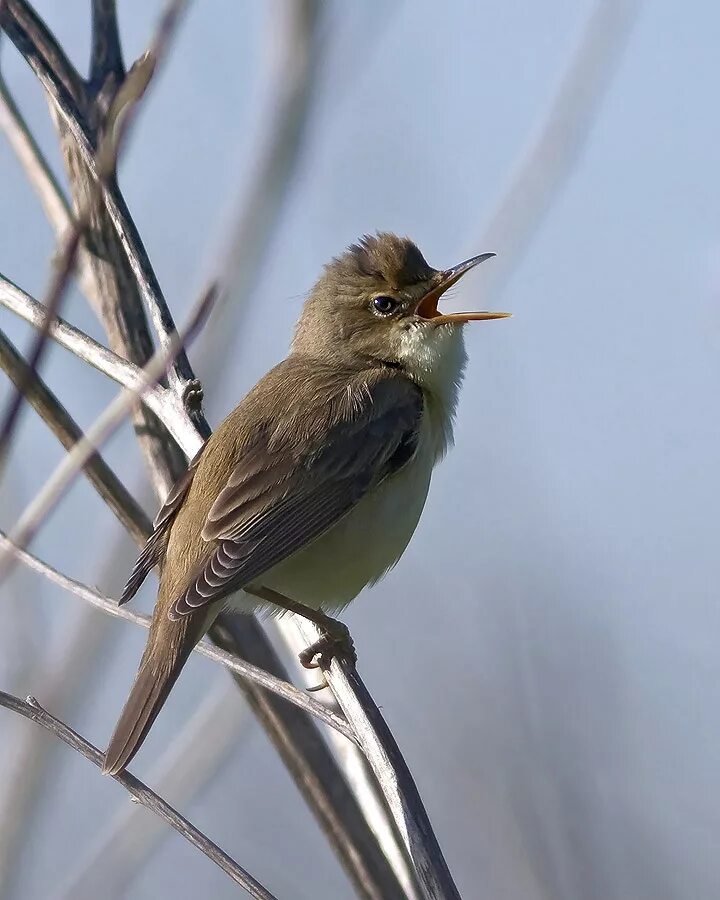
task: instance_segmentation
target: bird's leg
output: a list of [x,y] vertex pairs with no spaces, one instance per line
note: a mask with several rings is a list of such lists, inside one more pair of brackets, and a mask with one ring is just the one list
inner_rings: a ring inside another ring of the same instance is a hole
[[281,608],[299,615],[314,623],[322,630],[323,635],[298,655],[301,663],[306,668],[327,667],[334,657],[342,658],[354,666],[357,661],[357,656],[352,638],[346,625],[322,612],[292,599],[283,594],[266,587],[252,588],[251,593]]

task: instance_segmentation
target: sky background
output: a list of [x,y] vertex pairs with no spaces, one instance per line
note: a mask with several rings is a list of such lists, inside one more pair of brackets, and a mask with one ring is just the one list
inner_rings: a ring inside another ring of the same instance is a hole
[[[512,310],[514,319],[467,328],[469,363],[456,427],[456,447],[437,472],[418,532],[397,569],[345,613],[359,650],[361,672],[405,753],[463,897],[505,900],[709,900],[720,895],[720,676],[718,583],[720,283],[720,196],[717,107],[719,4],[606,0],[604,6],[635,16],[577,159],[520,253],[488,240],[488,224],[542,122],[594,5],[584,0],[352,3],[326,3],[318,92],[297,172],[257,283],[245,304],[230,356],[205,408],[214,425],[286,351],[302,301],[323,263],[365,232],[383,229],[410,235],[438,269],[489,249],[510,255],[508,276],[493,281],[491,261],[464,280],[451,305]],[[194,2],[173,52],[140,115],[121,168],[120,182],[165,293],[179,321],[215,264],[233,211],[248,191],[253,159],[267,123],[275,30],[284,2]],[[245,716],[217,772],[181,810],[281,898],[350,898],[352,890],[258,726]],[[12,898],[54,897],[82,863],[127,797],[78,756],[33,731],[52,753],[9,891]],[[38,658],[58,666],[79,622],[103,618],[35,576],[20,573],[1,591],[10,624],[0,636],[0,678],[22,696],[32,692],[50,707],[54,685],[36,671]],[[135,551],[91,489],[79,482],[32,546],[39,555],[71,575],[117,595]],[[55,239],[9,146],[0,140],[0,272],[41,298]],[[97,660],[65,711],[71,725],[104,747],[131,681],[145,638],[138,628],[96,624]],[[169,829],[157,851],[129,882],[104,884],[108,896],[235,897],[237,891],[213,865]],[[6,530],[63,454],[30,410],[24,417],[0,500],[0,526]],[[221,691],[228,677],[204,659],[190,663],[133,768],[145,777],[206,695]],[[43,373],[80,423],[88,426],[117,389],[59,348],[52,348]],[[43,97],[27,68],[10,46],[2,48],[5,77],[59,174],[60,164]],[[82,71],[88,55],[88,3],[48,0],[36,3]],[[107,448],[107,458],[154,514],[133,435],[128,427]],[[127,60],[143,51],[161,4],[120,3]],[[102,340],[102,331],[79,293],[64,307],[67,318]],[[0,326],[25,347],[30,331],[0,308]],[[27,741],[25,727],[3,711],[0,730]],[[155,583],[145,587],[138,606],[150,609]],[[7,746],[0,754],[0,771],[13,771]],[[190,354],[201,379],[207,362]]]

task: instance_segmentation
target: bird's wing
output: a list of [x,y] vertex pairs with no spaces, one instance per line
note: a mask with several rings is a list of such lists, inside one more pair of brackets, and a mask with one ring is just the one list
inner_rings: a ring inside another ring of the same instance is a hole
[[173,520],[189,489],[197,468],[203,447],[192,460],[184,474],[177,480],[169,492],[153,523],[153,530],[146,542],[134,566],[117,604],[123,605],[132,599],[149,573],[161,560],[166,538]]
[[202,534],[204,540],[217,542],[211,555],[172,606],[169,618],[178,619],[200,607],[237,591],[321,535],[347,513],[367,491],[404,466],[415,452],[423,403],[422,392],[405,377],[394,376],[358,386],[342,405],[345,412],[322,432],[309,439],[307,429],[260,429],[211,507]]

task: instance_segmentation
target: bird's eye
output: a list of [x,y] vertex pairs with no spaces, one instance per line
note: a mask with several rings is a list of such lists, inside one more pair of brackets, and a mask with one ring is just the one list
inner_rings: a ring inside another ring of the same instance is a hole
[[375,311],[381,315],[386,316],[392,313],[399,304],[399,301],[394,298],[389,296],[382,295],[374,298],[372,302],[372,305]]

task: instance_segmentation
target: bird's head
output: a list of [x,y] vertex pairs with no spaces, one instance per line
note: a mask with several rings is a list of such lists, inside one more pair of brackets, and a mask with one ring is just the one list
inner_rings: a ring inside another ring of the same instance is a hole
[[389,365],[402,368],[422,384],[424,373],[432,377],[432,370],[451,363],[450,357],[462,356],[461,329],[467,322],[503,318],[509,314],[483,311],[443,314],[438,309],[438,300],[467,272],[495,254],[486,252],[445,270],[431,268],[413,241],[388,233],[380,233],[373,236],[366,236],[328,264],[307,300],[296,329],[292,352],[342,361]]

